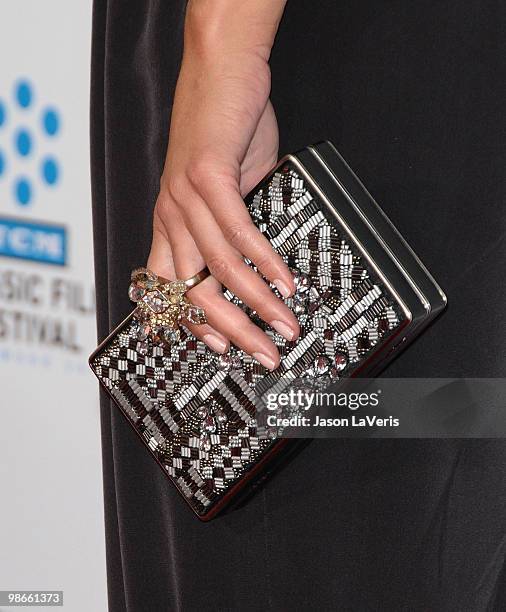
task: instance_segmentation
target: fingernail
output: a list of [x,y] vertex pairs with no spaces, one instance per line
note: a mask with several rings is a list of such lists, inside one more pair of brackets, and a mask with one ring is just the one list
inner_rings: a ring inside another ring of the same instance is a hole
[[265,367],[271,370],[275,369],[275,363],[273,359],[262,353],[253,353],[252,356],[260,363]]
[[271,326],[279,333],[288,340],[293,340],[295,333],[287,324],[283,322],[278,320],[271,321]]
[[279,279],[275,279],[274,282],[275,285],[283,297],[287,298],[288,297],[292,294],[292,291],[288,285],[283,281]]
[[225,353],[227,350],[227,343],[220,338],[212,334],[207,334],[203,336],[203,341],[214,351],[218,353]]

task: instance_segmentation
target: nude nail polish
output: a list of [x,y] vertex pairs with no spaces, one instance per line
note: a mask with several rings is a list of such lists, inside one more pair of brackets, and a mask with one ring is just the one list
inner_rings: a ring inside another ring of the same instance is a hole
[[251,355],[261,364],[265,367],[271,370],[275,369],[275,362],[271,358],[266,355],[265,354],[256,352]]
[[271,321],[271,326],[280,334],[289,341],[293,340],[295,336],[294,332],[287,324],[283,322],[278,320]]
[[281,294],[282,296],[286,298],[290,296],[292,292],[287,284],[283,281],[279,279],[275,279],[274,282],[275,285]]
[[227,343],[220,338],[212,334],[207,334],[203,336],[203,341],[214,351],[221,354],[227,352]]

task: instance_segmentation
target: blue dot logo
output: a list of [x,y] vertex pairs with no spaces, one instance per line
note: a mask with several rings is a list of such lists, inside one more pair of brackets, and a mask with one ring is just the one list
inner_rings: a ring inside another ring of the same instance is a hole
[[[20,78],[14,83],[10,99],[0,98],[0,184],[7,184],[13,203],[20,207],[26,207],[42,200],[43,196],[60,184],[62,180],[61,160],[53,152],[53,146],[58,140],[62,130],[62,118],[60,110],[49,101],[39,104],[39,96],[32,82],[25,78]],[[2,130],[7,121],[14,124],[10,130]],[[23,119],[17,123],[17,117],[23,114]]]
[[29,155],[31,151],[32,147],[32,140],[30,134],[27,129],[21,127],[16,134],[15,139],[15,146],[17,151],[21,156],[25,157]]
[[20,205],[25,206],[29,204],[32,198],[32,190],[30,182],[27,178],[23,177],[16,180],[15,185],[15,197],[17,201]]
[[52,109],[46,109],[43,114],[43,128],[45,132],[48,136],[55,136],[58,132],[60,128],[60,121],[59,116],[56,110]]
[[52,186],[56,184],[58,180],[59,176],[59,170],[58,165],[55,159],[51,157],[48,157],[43,160],[42,167],[42,175],[43,179],[48,185]]
[[21,80],[16,86],[15,91],[15,97],[18,103],[21,108],[27,108],[31,105],[33,96],[32,88],[29,82],[25,80]]

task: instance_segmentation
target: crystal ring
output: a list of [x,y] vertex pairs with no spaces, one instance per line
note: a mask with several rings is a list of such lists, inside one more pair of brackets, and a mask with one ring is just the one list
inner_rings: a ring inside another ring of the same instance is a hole
[[131,282],[128,293],[131,300],[137,304],[136,315],[143,328],[143,335],[159,343],[171,344],[178,341],[180,337],[179,329],[181,322],[185,320],[193,324],[202,324],[207,322],[204,310],[188,301],[185,294],[190,289],[197,285],[210,275],[207,267],[202,270],[187,280],[169,280],[159,276],[147,268],[139,268],[134,270],[131,275]]

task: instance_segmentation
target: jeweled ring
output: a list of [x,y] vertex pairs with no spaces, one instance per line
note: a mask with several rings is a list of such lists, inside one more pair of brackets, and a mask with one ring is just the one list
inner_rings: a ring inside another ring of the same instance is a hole
[[160,277],[153,272],[146,268],[139,268],[134,270],[131,275],[131,282],[128,293],[131,300],[137,304],[136,315],[143,326],[145,337],[151,337],[152,341],[172,344],[180,339],[179,325],[183,319],[195,324],[202,324],[207,322],[204,309],[190,303],[184,293],[197,285],[210,275],[207,267],[186,280],[170,280]]

